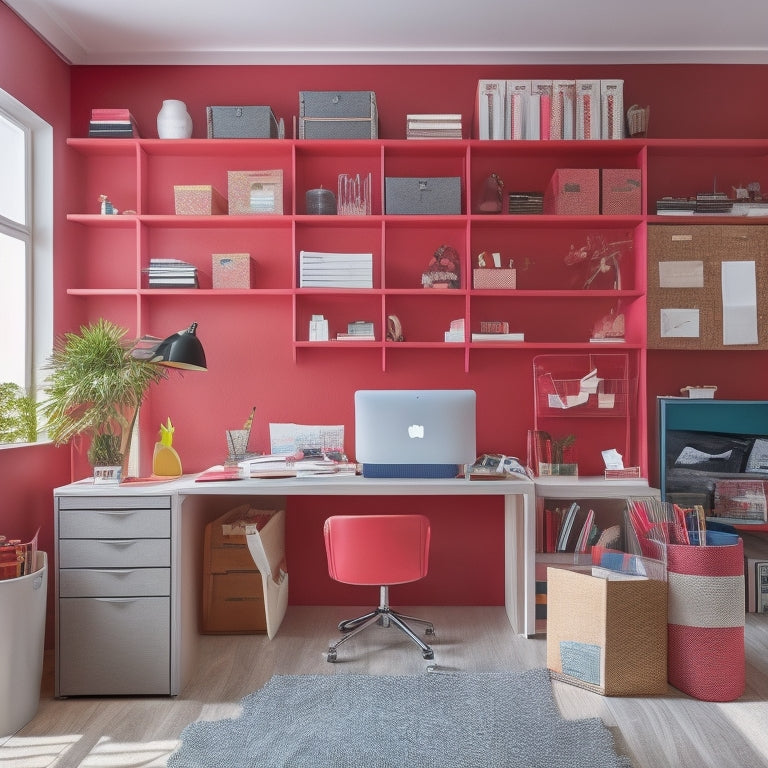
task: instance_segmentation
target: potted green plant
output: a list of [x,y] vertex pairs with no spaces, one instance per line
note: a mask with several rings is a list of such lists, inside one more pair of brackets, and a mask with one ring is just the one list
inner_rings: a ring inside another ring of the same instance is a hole
[[94,467],[102,466],[126,468],[134,423],[144,396],[152,385],[167,377],[167,369],[131,356],[135,342],[126,338],[127,330],[102,318],[92,324],[81,327],[79,333],[67,333],[56,339],[48,365],[49,375],[43,386],[45,398],[39,406],[49,438],[57,445],[65,444],[81,435],[91,437],[88,459]]

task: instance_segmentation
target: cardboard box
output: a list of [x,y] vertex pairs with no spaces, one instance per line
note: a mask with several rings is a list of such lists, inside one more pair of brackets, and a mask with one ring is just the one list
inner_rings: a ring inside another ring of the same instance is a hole
[[500,268],[475,268],[473,271],[473,287],[476,289],[516,289],[516,269]]
[[227,213],[227,200],[214,188],[210,185],[174,185],[175,211],[176,215],[219,215]]
[[641,215],[641,169],[612,169],[606,168],[601,170],[601,213],[613,215]]
[[608,696],[639,696],[667,694],[667,680],[667,583],[660,580],[643,579],[611,580],[591,576],[591,574],[550,567],[547,571],[547,665],[554,678]]
[[546,215],[598,215],[600,210],[600,169],[557,169],[552,176],[544,196],[543,210]]
[[[255,562],[248,543],[248,534],[260,533],[268,525],[278,522],[282,528],[285,518],[279,511],[255,509],[246,504],[232,509],[206,526],[204,538],[203,575],[203,603],[200,632],[210,634],[239,633],[258,633],[267,631],[267,617],[265,581]],[[284,551],[274,553],[277,559],[284,557]]]
[[212,284],[214,289],[229,289],[250,288],[252,277],[252,261],[249,253],[231,253],[229,254],[212,254]]
[[378,116],[376,98],[374,91],[300,91],[299,96],[299,139],[373,139],[378,137]]
[[461,215],[461,177],[385,177],[385,214],[434,215]]
[[207,122],[207,138],[279,138],[279,133],[278,123],[270,106],[207,106],[206,110]]

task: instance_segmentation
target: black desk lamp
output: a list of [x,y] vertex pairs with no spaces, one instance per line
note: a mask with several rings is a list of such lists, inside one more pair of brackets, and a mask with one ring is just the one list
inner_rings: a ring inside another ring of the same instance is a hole
[[199,339],[196,335],[197,322],[193,322],[188,328],[180,331],[162,340],[151,337],[143,337],[132,353],[132,357],[163,366],[187,370],[207,371],[205,352]]

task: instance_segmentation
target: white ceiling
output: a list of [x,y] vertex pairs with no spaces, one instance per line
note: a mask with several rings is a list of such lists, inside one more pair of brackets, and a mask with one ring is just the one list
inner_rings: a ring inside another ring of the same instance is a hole
[[551,63],[768,63],[768,0],[324,0],[218,0],[4,0],[71,64],[395,64],[418,63],[500,64]]

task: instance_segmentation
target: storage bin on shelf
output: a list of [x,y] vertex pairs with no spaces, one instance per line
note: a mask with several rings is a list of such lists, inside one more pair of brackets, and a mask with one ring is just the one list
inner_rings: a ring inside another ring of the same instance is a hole
[[622,417],[627,414],[632,392],[632,383],[629,377],[629,363],[627,354],[586,354],[582,355],[538,355],[533,360],[537,411],[540,416],[588,417]]

